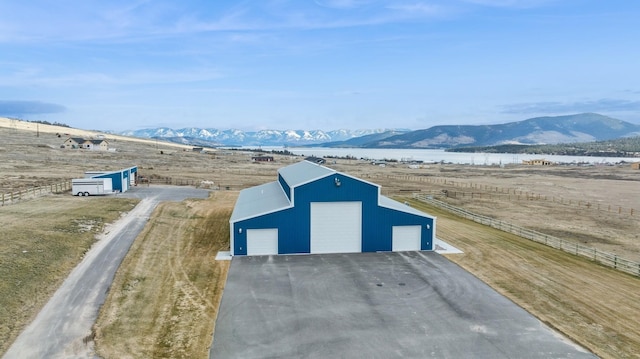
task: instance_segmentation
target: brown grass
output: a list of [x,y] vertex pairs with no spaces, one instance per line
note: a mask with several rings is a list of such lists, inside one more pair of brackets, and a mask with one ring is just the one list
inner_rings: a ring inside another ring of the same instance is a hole
[[638,325],[640,321],[640,279],[600,265],[585,259],[470,221],[459,218],[423,203],[407,199],[413,206],[438,216],[437,228],[438,237],[462,250],[465,254],[447,255],[450,260],[458,264],[546,323],[603,358],[636,358],[640,352],[640,332]]
[[[228,217],[236,191],[219,191],[213,200],[163,204],[156,213],[157,217],[134,245],[118,274],[96,329],[98,350],[106,357],[175,357],[204,356],[211,339],[215,304],[220,292],[228,263],[212,263],[215,250],[228,246]],[[452,204],[518,225],[579,242],[632,259],[640,260],[640,197],[638,172],[625,165],[609,167],[542,167],[509,166],[505,168],[482,166],[432,165],[412,170],[399,164],[383,168],[355,160],[338,160],[327,166],[381,185],[384,195],[406,195],[412,192],[439,193],[443,190],[482,193],[484,196],[444,198]],[[592,262],[451,216],[434,208],[424,207],[427,212],[438,216],[438,236],[464,250],[465,254],[450,258],[544,321],[605,358],[637,357],[640,352],[638,332],[640,294],[639,279],[600,266]],[[33,132],[0,126],[0,191],[52,183],[80,176],[87,170],[120,168],[138,164],[140,174],[156,179],[176,177],[194,181],[211,180],[223,190],[228,187],[235,190],[275,180],[277,168],[299,161],[301,157],[275,156],[277,162],[256,164],[250,162],[251,153],[222,151],[205,154],[192,152],[186,147],[118,138],[110,144],[119,151],[106,153],[59,149],[62,140],[51,133],[36,137]],[[489,195],[514,191],[538,194],[545,198],[562,198],[564,202]],[[9,242],[0,242],[0,253],[16,253],[17,247]],[[200,232],[199,238],[223,236],[227,242],[203,243],[195,239]],[[37,311],[38,305],[25,305],[25,317],[32,317]],[[37,211],[38,200],[23,203],[29,211]],[[617,213],[619,207],[637,209],[634,215]],[[41,243],[55,237],[55,232],[39,237]],[[225,227],[218,232],[201,233],[213,226]],[[31,228],[31,222],[21,222],[15,228]],[[207,224],[205,218],[214,217],[217,225]],[[36,292],[42,303],[47,293]],[[0,325],[9,326],[7,319],[0,318]]]
[[67,195],[49,195],[41,198],[13,205],[0,207],[0,227],[2,232],[0,246],[0,353],[4,353],[12,342],[32,319],[89,249],[95,241],[95,236],[103,231],[105,224],[115,221],[124,212],[131,210],[137,201],[132,199],[112,198],[78,198]]
[[237,192],[215,192],[209,200],[190,200],[179,203],[163,203],[155,211],[148,225],[135,242],[118,271],[111,290],[94,327],[97,352],[105,358],[207,358],[213,334],[213,328],[230,261],[215,261],[216,252],[229,249],[229,217]]

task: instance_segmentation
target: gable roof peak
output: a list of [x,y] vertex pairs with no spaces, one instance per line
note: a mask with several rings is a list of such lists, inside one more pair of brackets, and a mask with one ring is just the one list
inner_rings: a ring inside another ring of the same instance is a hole
[[335,170],[304,160],[299,162],[279,169],[278,172],[281,177],[285,180],[290,187],[294,187],[329,175],[337,173]]

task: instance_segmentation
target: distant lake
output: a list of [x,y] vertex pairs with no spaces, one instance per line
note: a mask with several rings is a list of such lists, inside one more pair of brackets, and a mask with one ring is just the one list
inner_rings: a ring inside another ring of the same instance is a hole
[[412,160],[430,163],[442,162],[449,163],[478,165],[521,164],[523,160],[539,159],[541,158],[559,163],[588,163],[593,164],[627,162],[639,162],[640,158],[602,157],[580,156],[537,155],[521,154],[469,153],[447,152],[443,150],[423,149],[378,149],[310,147],[306,148],[290,147],[263,147],[262,150],[287,150],[297,155],[324,157],[328,156],[341,157],[351,156],[360,159],[380,160],[384,159],[399,160]]

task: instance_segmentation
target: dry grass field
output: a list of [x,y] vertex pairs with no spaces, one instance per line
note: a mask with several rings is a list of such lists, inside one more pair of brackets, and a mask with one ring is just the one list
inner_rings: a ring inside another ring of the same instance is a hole
[[434,165],[416,170],[401,166],[381,168],[374,166],[365,166],[358,162],[346,163],[331,167],[382,185],[382,194],[399,195],[415,192],[430,194],[453,205],[487,216],[564,239],[593,247],[640,263],[640,171],[631,169],[630,165],[580,167],[574,166],[535,167],[531,166],[510,166],[503,168],[492,166]]
[[190,200],[179,203],[164,203],[157,208],[149,223],[131,248],[115,278],[111,290],[94,327],[97,353],[104,358],[207,358],[216,316],[230,261],[215,261],[216,252],[229,249],[229,218],[238,192],[222,192],[214,192],[209,200]]
[[135,206],[137,200],[117,198],[84,198],[80,200],[69,195],[48,195],[41,198],[13,205],[0,207],[0,225],[1,231],[0,254],[0,354],[3,353],[51,296],[96,240],[96,235],[102,232],[106,224],[114,221]]
[[464,254],[446,255],[449,259],[464,268],[519,305],[555,329],[603,358],[637,358],[640,352],[640,278],[618,272],[585,259],[470,221],[459,218],[424,203],[406,199],[415,207],[438,216],[438,237],[462,250]]
[[[139,174],[155,182],[190,183],[198,185],[202,181],[212,181],[219,190],[211,200],[162,205],[155,214],[150,226],[136,242],[120,270],[96,328],[97,348],[104,357],[144,357],[151,353],[159,357],[197,357],[202,355],[203,338],[209,341],[213,323],[208,319],[216,313],[212,306],[227,269],[205,266],[211,263],[215,250],[228,246],[228,230],[207,234],[211,242],[204,246],[194,244],[194,232],[205,230],[204,217],[212,217],[228,226],[228,214],[239,189],[275,180],[278,168],[301,159],[295,156],[276,156],[276,163],[251,163],[249,152],[216,150],[206,153],[194,153],[190,147],[115,137],[109,142],[116,152],[66,150],[58,147],[65,140],[56,136],[58,129],[47,132],[20,129],[17,123],[3,128],[0,120],[0,192],[53,183],[81,176],[85,170],[117,169],[134,165],[139,166]],[[336,159],[327,166],[381,185],[384,195],[409,197],[412,192],[431,194],[456,206],[565,239],[579,242],[640,262],[640,185],[640,172],[632,170],[629,165],[584,167],[470,166],[439,164],[412,169],[400,164],[378,167],[358,160]],[[640,327],[636,303],[640,303],[639,278],[604,268],[594,263],[457,218],[429,207],[426,211],[438,216],[438,236],[464,250],[465,254],[450,258],[543,320],[605,358],[637,357]],[[175,341],[168,340],[167,333],[188,331],[191,325],[201,338],[176,335]],[[147,334],[153,340],[129,341],[135,331]],[[142,317],[142,313],[156,319],[157,332]],[[201,301],[201,293],[212,293],[209,304]],[[149,297],[150,287],[166,294]],[[167,298],[165,302],[156,302],[157,297]],[[170,241],[164,232],[172,233]],[[194,272],[204,271],[198,278]]]

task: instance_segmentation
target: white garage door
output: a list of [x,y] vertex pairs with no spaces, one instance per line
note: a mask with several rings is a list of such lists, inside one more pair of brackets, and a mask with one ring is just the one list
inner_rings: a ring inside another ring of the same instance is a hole
[[278,254],[278,228],[273,229],[247,229],[247,255],[271,255]]
[[311,205],[311,240],[310,247],[311,253],[344,253],[361,252],[362,248],[361,242],[362,224],[362,206],[361,202],[313,202]]
[[421,226],[417,225],[412,226],[392,226],[392,251],[412,251],[421,250]]

